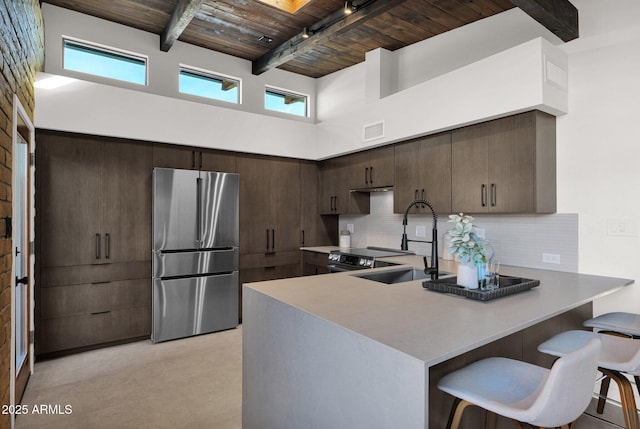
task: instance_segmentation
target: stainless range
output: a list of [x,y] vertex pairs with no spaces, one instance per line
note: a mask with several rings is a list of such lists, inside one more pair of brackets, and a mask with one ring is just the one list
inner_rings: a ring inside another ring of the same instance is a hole
[[412,252],[375,247],[368,247],[366,248],[350,248],[331,251],[328,257],[328,268],[330,272],[341,272],[368,269],[396,265],[396,263],[378,260],[381,258],[415,254]]

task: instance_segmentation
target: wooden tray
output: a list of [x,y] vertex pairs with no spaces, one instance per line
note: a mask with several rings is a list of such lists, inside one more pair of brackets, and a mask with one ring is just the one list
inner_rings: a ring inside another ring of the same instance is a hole
[[456,284],[457,277],[453,277],[441,279],[434,281],[426,281],[422,283],[424,288],[438,292],[447,293],[463,296],[472,299],[477,300],[486,301],[518,293],[528,290],[541,284],[539,280],[500,275],[499,278],[499,287],[493,290],[485,291],[478,289],[470,289],[460,285]]

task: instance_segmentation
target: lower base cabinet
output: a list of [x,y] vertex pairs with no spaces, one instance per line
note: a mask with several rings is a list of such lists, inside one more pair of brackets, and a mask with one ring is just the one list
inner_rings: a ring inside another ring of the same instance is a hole
[[276,253],[260,254],[250,254],[240,255],[240,269],[239,306],[240,322],[242,318],[242,284],[249,283],[296,277],[300,277],[302,274],[301,266],[302,268],[300,251],[285,251]]
[[302,251],[303,273],[304,276],[316,275],[325,274],[329,273],[328,264],[328,255],[325,253],[309,251]]
[[36,313],[39,317],[39,325],[37,329],[36,354],[40,356],[45,355],[64,354],[83,349],[149,337],[151,332],[151,295],[150,262],[143,261],[130,263],[67,267],[44,268],[41,275],[42,281],[38,289]]

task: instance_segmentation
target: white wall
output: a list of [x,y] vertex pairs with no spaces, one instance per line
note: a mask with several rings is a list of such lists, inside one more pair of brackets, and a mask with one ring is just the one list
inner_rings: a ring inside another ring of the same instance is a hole
[[[36,126],[44,128],[258,153],[314,159],[320,159],[442,131],[536,108],[554,114],[566,113],[567,101],[566,88],[551,87],[545,79],[544,68],[547,60],[566,70],[566,55],[546,40],[539,38],[520,43],[527,37],[549,32],[523,14],[499,15],[458,29],[465,39],[498,27],[502,21],[514,15],[519,23],[530,29],[508,43],[477,45],[466,61],[452,61],[451,53],[456,47],[441,40],[457,40],[455,35],[434,38],[435,51],[428,41],[406,48],[414,54],[407,55],[403,50],[382,55],[378,64],[359,64],[318,81],[275,69],[257,77],[250,75],[250,62],[178,42],[168,53],[160,52],[156,35],[45,4],[42,9],[45,21],[46,73],[73,77],[80,80],[60,90],[37,90]],[[62,36],[68,36],[149,55],[149,85],[145,87],[69,71],[62,68]],[[177,92],[177,69],[181,62],[242,78],[244,102],[240,106],[184,95]],[[301,121],[290,115],[268,113],[262,107],[263,88],[266,83],[309,94],[323,114],[321,122],[313,126],[313,118]],[[384,136],[371,141],[363,141],[363,126],[385,120]],[[424,55],[412,55],[424,51],[428,53],[439,52],[437,73],[432,70],[423,70]],[[376,98],[365,104],[364,87],[384,89]],[[401,78],[397,72],[396,59],[403,67],[423,71]],[[499,31],[492,30],[486,40],[503,40]],[[322,88],[316,92],[316,83]]]
[[[640,68],[640,2],[633,0],[617,0],[615,6],[605,0],[571,0],[580,11],[580,38],[567,44],[564,48],[569,54],[570,67],[569,114],[557,120],[558,211],[579,213],[579,272],[632,278],[640,283],[640,238],[638,232],[640,213],[640,143],[638,135],[638,122],[640,118],[640,80],[637,75]],[[599,300],[594,308],[596,312],[623,310],[640,313],[640,286],[636,284],[621,292]],[[608,234],[608,221],[623,220],[631,227],[630,236],[620,236]]]
[[[574,214],[553,214],[549,215],[474,215],[474,225],[483,230],[494,251],[494,256],[501,264],[570,272],[578,272],[578,216]],[[353,225],[354,232],[351,236],[351,247],[360,247],[375,246],[399,249],[401,240],[403,215],[393,213],[393,192],[379,192],[371,194],[371,209],[369,215],[340,215],[339,230],[346,230],[348,224]],[[409,215],[408,219],[407,234],[409,239],[430,240],[433,220],[431,215]],[[438,232],[438,255],[443,256],[443,236],[452,226],[448,221],[448,213],[438,213],[437,226]],[[409,249],[420,255],[431,256],[430,244],[418,243],[409,243]],[[555,264],[543,262],[542,253],[560,254],[560,264]],[[426,237],[416,237],[416,229],[419,225],[426,229]]]
[[[63,75],[123,88],[192,101],[232,109],[311,123],[315,121],[315,105],[311,105],[310,118],[302,118],[264,110],[264,86],[268,85],[306,94],[315,99],[315,79],[277,69],[272,69],[258,76],[251,74],[251,62],[245,60],[177,41],[167,53],[159,50],[159,35],[143,31],[44,3],[42,9],[45,26],[45,71],[52,74]],[[148,56],[148,86],[127,83],[62,69],[62,36],[75,38]],[[180,63],[242,79],[242,103],[239,105],[178,93],[178,70]]]

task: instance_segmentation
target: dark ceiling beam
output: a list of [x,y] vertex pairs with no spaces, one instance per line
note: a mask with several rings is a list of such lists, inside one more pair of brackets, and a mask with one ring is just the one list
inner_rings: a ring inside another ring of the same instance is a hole
[[346,31],[352,27],[363,23],[383,13],[406,0],[362,0],[352,2],[356,11],[346,16],[343,7],[320,21],[309,27],[309,37],[305,38],[302,32],[285,42],[277,46],[252,62],[252,74],[259,75],[270,69],[290,61],[296,57],[305,53],[312,49],[317,45],[333,35]]
[[174,10],[170,19],[163,31],[160,38],[160,49],[166,53],[173,45],[194,17],[204,0],[180,0],[180,1]]
[[521,9],[565,42],[573,40],[579,37],[578,20],[578,9],[568,0],[510,0],[513,4]]

